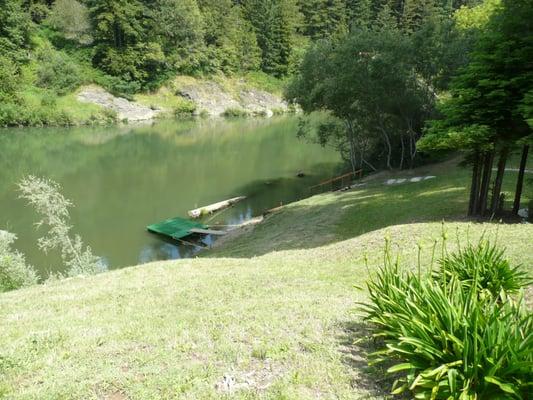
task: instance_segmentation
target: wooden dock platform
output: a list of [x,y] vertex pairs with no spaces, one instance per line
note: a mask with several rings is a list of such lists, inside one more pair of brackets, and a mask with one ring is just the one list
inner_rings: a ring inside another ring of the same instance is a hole
[[196,233],[204,233],[208,232],[208,226],[201,223],[177,217],[147,226],[147,231],[154,233],[173,239],[178,240]]

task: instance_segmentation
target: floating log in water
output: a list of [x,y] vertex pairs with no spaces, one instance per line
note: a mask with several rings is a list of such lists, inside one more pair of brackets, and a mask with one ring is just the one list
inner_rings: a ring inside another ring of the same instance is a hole
[[188,211],[188,215],[192,218],[199,218],[203,215],[212,213],[217,211],[231,206],[245,199],[245,196],[240,196],[234,198],[223,201],[213,204]]
[[189,232],[193,233],[209,235],[219,235],[217,236],[225,235],[227,232],[219,230],[203,229],[197,228],[193,228],[189,230],[191,231]]

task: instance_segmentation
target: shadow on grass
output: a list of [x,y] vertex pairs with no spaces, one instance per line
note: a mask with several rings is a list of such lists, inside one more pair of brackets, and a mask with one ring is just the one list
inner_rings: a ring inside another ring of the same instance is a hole
[[371,184],[353,191],[328,193],[308,198],[300,202],[291,204],[269,216],[249,234],[239,236],[222,247],[204,255],[208,257],[248,257],[262,255],[273,251],[315,248],[351,238],[392,225],[405,224],[418,222],[461,221],[465,220],[464,213],[467,206],[468,195],[464,175],[457,173],[450,177],[394,186],[383,185],[382,182]]
[[341,324],[341,333],[338,337],[338,341],[343,363],[354,373],[351,382],[352,387],[368,392],[371,396],[379,398],[392,398],[390,394],[390,389],[394,381],[392,377],[386,374],[386,368],[378,366],[368,366],[369,354],[377,350],[374,340],[371,336],[369,325],[361,321],[353,321]]

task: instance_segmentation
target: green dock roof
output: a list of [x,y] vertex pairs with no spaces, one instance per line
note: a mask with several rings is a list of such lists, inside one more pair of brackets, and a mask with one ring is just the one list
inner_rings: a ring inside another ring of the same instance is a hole
[[192,234],[191,229],[197,228],[198,229],[207,229],[207,226],[198,222],[176,217],[154,224],[147,226],[147,230],[151,232],[163,235],[173,239],[179,239],[183,238]]

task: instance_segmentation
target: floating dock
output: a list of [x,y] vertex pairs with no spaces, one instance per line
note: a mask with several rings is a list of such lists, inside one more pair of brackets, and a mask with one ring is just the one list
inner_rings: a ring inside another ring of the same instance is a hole
[[227,232],[220,230],[211,230],[208,226],[198,222],[176,217],[154,224],[147,226],[147,231],[157,234],[176,240],[181,240],[181,239],[194,234],[207,235],[225,235]]
[[178,240],[196,233],[203,233],[208,231],[208,227],[201,223],[177,217],[147,226],[147,231],[154,233],[173,239]]

